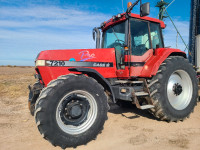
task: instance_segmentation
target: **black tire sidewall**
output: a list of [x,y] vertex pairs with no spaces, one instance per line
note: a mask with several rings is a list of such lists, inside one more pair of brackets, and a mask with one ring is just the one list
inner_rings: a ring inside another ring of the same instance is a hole
[[[78,76],[77,77],[73,77],[67,80],[65,80],[53,89],[47,97],[47,102],[46,102],[44,107],[47,108],[43,114],[46,118],[46,122],[48,123],[45,127],[46,129],[44,130],[48,131],[48,135],[52,135],[48,137],[52,142],[52,140],[55,142],[59,145],[67,144],[67,147],[71,147],[80,145],[85,144],[89,141],[96,137],[96,136],[102,128],[107,116],[107,104],[106,97],[103,91],[98,83],[86,77]],[[91,94],[94,98],[96,102],[97,106],[97,114],[96,119],[93,124],[88,130],[83,133],[76,135],[71,135],[69,134],[64,132],[58,125],[56,119],[56,110],[58,105],[60,101],[66,94],[71,92],[75,90],[82,90],[87,92]]]
[[[185,62],[184,58],[179,59],[179,56],[178,59],[175,58],[170,61],[170,59],[167,63],[167,69],[164,73],[160,74],[162,75],[162,79],[160,79],[160,83],[161,87],[158,89],[160,94],[160,101],[163,108],[163,110],[170,118],[179,119],[189,115],[194,108],[195,104],[196,106],[197,88],[197,84],[196,75],[194,70],[190,64],[186,61]],[[171,75],[177,70],[182,70],[186,72],[187,72],[191,79],[193,87],[193,92],[191,100],[189,104],[186,108],[182,110],[178,110],[176,109],[170,104],[167,93],[167,87],[168,81]]]

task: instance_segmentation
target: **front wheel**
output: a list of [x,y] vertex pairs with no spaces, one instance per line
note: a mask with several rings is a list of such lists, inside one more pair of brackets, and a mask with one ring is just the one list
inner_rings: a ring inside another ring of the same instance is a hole
[[198,93],[198,88],[196,74],[195,70],[193,68],[185,58],[178,56],[172,56],[168,58],[167,58],[161,65],[156,75],[152,79],[149,83],[149,87],[151,95],[151,98],[153,101],[154,108],[150,110],[156,117],[162,120],[171,121],[176,121],[183,120],[188,117],[189,117],[190,113],[193,112],[194,108],[197,103]]
[[47,87],[43,89],[36,103],[35,119],[39,130],[43,137],[49,141],[55,146],[59,146],[64,149],[67,147],[76,147],[87,143],[93,139],[95,139],[97,135],[103,128],[104,123],[107,118],[107,98],[105,94],[102,86],[93,79],[82,75],[69,75],[65,76],[62,76],[55,80],[49,83]]

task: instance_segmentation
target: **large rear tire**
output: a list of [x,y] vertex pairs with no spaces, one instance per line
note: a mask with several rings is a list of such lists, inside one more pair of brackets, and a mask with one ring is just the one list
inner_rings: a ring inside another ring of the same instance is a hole
[[76,147],[80,145],[86,144],[90,141],[96,138],[98,134],[103,128],[104,123],[107,118],[108,105],[107,104],[107,98],[101,85],[93,79],[82,75],[68,75],[66,76],[62,76],[55,80],[50,82],[47,87],[42,90],[40,95],[36,103],[35,119],[39,130],[43,137],[49,141],[55,146],[59,146],[64,149],[67,147]]
[[161,65],[157,73],[152,79],[149,83],[149,87],[151,95],[151,97],[153,101],[154,108],[149,111],[151,111],[153,115],[162,120],[165,120],[171,122],[171,121],[175,121],[176,122],[180,120],[184,120],[185,118],[189,117],[190,113],[193,112],[194,108],[197,103],[198,93],[198,87],[197,83],[196,73],[191,64],[189,64],[188,60],[182,57],[178,56],[172,56],[168,58],[167,58]]

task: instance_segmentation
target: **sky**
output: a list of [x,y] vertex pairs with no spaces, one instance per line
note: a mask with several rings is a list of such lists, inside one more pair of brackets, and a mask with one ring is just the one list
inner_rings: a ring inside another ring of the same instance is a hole
[[[97,26],[98,26],[103,22],[110,19],[114,15],[121,13],[127,9],[127,5],[128,1],[135,2],[130,0],[0,0],[0,65],[34,66],[34,61],[38,53],[43,50],[62,49],[80,49],[95,48],[95,42],[92,38],[92,29]],[[190,6],[190,0],[175,0],[167,10],[187,44],[188,44],[189,34]],[[177,33],[172,24],[167,17],[164,21],[167,25],[166,29],[163,30],[165,46],[185,50],[185,47],[179,37],[176,45]],[[158,8],[154,7],[159,0],[143,0],[142,3],[150,2],[150,17],[158,18],[157,17],[159,11]],[[139,13],[139,5],[133,9],[132,13]],[[166,1],[170,2],[173,0],[168,0]]]

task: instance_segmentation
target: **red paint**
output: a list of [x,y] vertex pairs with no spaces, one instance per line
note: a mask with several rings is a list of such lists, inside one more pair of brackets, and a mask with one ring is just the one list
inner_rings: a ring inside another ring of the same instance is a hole
[[178,49],[166,48],[159,48],[155,50],[155,55],[152,56],[145,64],[141,72],[140,77],[151,77],[155,75],[156,75],[157,72],[160,66],[166,59],[170,54],[175,53],[181,53],[185,55],[185,52],[182,51]]
[[141,74],[143,67],[131,67],[130,70],[130,75],[133,77],[140,77],[141,75]]
[[[131,17],[134,18],[143,20],[147,21],[156,22],[154,23],[159,23],[162,29],[164,29],[166,27],[163,21],[161,21],[161,20],[149,17],[145,17],[147,16],[143,17],[139,16],[141,15],[131,13]],[[126,20],[125,13],[120,14],[123,16],[119,19],[114,21],[112,18],[106,22],[104,28],[102,30],[104,31],[105,30],[110,26],[112,26],[118,23],[122,22]]]
[[131,62],[146,62],[153,54],[153,49],[149,49],[151,50],[148,50],[145,54],[141,56],[137,56],[131,55]]
[[[185,54],[185,53],[177,49],[164,48],[160,48],[155,50],[155,54],[153,56],[153,50],[150,50],[146,52],[143,56],[131,56],[131,62],[146,62],[144,66],[138,67],[130,67],[130,76],[129,73],[129,68],[127,65],[124,70],[117,70],[116,68],[115,53],[114,48],[109,48],[107,49],[87,49],[88,53],[84,53],[89,57],[93,56],[92,57],[91,59],[87,59],[86,62],[111,62],[113,63],[113,67],[105,68],[107,67],[91,67],[91,68],[96,70],[97,71],[106,78],[120,78],[127,79],[131,77],[151,77],[157,73],[159,67],[164,60],[172,53],[176,52]],[[40,56],[39,55],[38,60],[58,60],[67,61],[71,58],[77,59],[76,60],[76,61],[80,61],[82,59],[87,57],[85,55],[84,58],[81,52],[86,51],[82,49],[79,50],[53,50],[41,51]],[[55,67],[41,66],[43,67],[38,67],[40,73],[45,84],[45,86],[52,80],[62,75],[65,75],[73,72],[68,71],[69,67]],[[128,59],[126,55],[126,57],[126,62]]]
[[163,21],[162,21],[158,19],[153,18],[145,16],[146,17],[139,17],[141,16],[137,14],[133,14],[132,12],[131,17],[139,19],[153,22],[158,23],[160,24],[161,28],[165,29],[164,28],[166,27]]
[[[150,58],[151,60],[151,58],[153,55],[153,49],[149,49],[151,50],[148,50],[145,54],[141,56],[137,56],[131,55],[131,62],[147,62]],[[133,65],[130,69],[130,76],[134,77],[141,76],[141,73],[143,69],[143,66],[139,67],[133,67]]]
[[[96,70],[106,78],[116,78],[116,69],[115,52],[114,48],[109,48],[105,49],[86,49],[66,50],[52,50],[42,51],[39,56],[38,59],[39,60],[50,60],[69,61],[71,57],[72,59],[73,57],[76,61],[80,61],[86,58],[85,62],[111,62],[113,63],[113,67],[105,68],[107,67],[91,67],[91,68]],[[69,68],[73,68],[71,67],[54,67],[42,66],[37,68],[39,69],[39,70],[43,80],[45,84],[45,86],[52,80],[62,75],[65,75],[73,72],[68,71]],[[90,58],[91,59],[86,59],[88,58]]]
[[[130,69],[130,76],[133,77],[151,77],[155,75],[156,75],[157,71],[158,71],[159,67],[162,63],[170,54],[175,53],[180,53],[185,54],[185,53],[178,49],[164,48],[159,48],[155,50],[155,54],[153,56],[153,50],[150,50],[146,52],[143,56],[137,56],[131,55],[131,62],[145,62],[145,65],[140,67],[135,67],[131,66]],[[126,56],[125,59],[126,62],[128,62],[128,57],[130,56]]]
[[116,72],[116,76],[120,79],[129,79],[130,77],[129,72],[129,68],[127,67],[126,66],[124,70],[117,70]]

